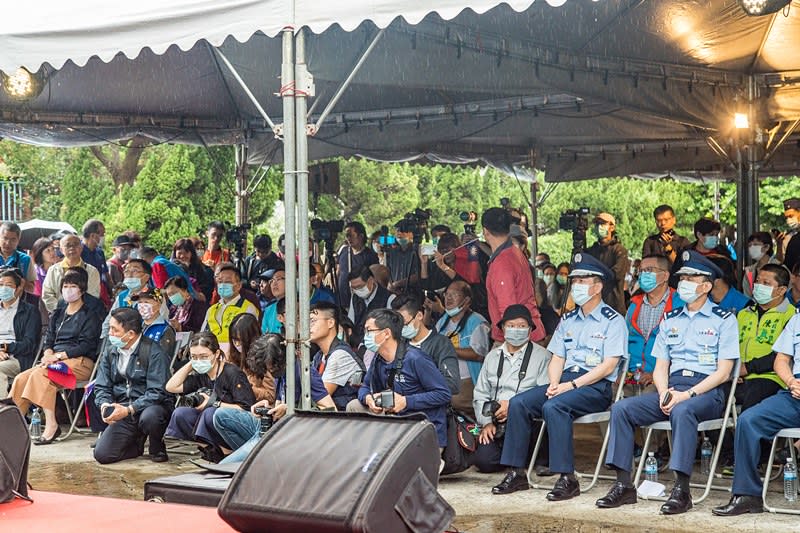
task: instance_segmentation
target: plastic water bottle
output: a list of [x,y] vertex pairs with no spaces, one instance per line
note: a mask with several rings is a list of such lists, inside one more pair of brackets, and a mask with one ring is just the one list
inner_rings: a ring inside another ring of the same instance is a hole
[[649,452],[645,464],[645,476],[646,480],[653,482],[658,482],[658,464],[653,452]]
[[708,437],[704,437],[704,439],[701,448],[701,474],[710,474],[711,464],[711,460],[713,452],[713,448]]
[[641,382],[642,374],[641,368],[641,364],[637,364],[635,374],[634,372],[633,378],[636,383],[636,394],[641,396],[643,389]]
[[788,457],[784,469],[784,495],[787,501],[793,502],[797,500],[797,469],[792,458]]
[[40,411],[38,407],[34,408],[32,413],[29,431],[31,439],[37,439],[42,436],[41,420]]

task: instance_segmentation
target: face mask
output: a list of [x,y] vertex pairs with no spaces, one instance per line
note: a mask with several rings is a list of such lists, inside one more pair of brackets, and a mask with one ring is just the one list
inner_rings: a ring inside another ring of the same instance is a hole
[[549,286],[550,285],[552,284],[554,280],[554,276],[552,275],[544,275],[542,279],[543,279],[544,283]]
[[753,288],[753,297],[758,304],[763,305],[767,304],[773,300],[773,288],[768,285],[760,284],[756,283]]
[[718,236],[712,236],[714,235],[710,236],[705,236],[703,240],[703,246],[707,249],[713,249],[717,247],[719,243],[719,239]]
[[559,285],[564,286],[567,284],[568,279],[566,275],[556,275],[556,280]]
[[683,301],[690,304],[699,298],[700,294],[696,292],[699,284],[685,280],[679,282],[677,290],[680,297]]
[[375,243],[373,243],[372,246],[373,251],[377,254],[379,254],[382,252],[381,247],[379,244]]
[[574,284],[571,288],[571,295],[573,299],[578,306],[582,306],[583,305],[590,300],[592,296],[589,295],[590,286],[583,284]]
[[437,237],[433,237],[435,238],[432,238],[432,244],[435,246],[439,245],[438,244],[439,239]]
[[417,336],[419,330],[413,326],[413,322],[408,324],[404,325],[401,334],[403,338],[410,340]]
[[792,229],[797,228],[800,223],[800,222],[797,217],[791,217],[786,219],[786,223],[789,228]]
[[375,332],[365,333],[363,342],[365,347],[369,350],[376,353],[378,352],[380,345],[375,342]]
[[607,237],[609,233],[609,230],[607,225],[597,225],[596,228],[596,234],[598,238],[603,239]]
[[176,293],[168,297],[170,301],[174,306],[181,307],[186,301],[185,297],[180,293]]
[[212,361],[206,360],[192,360],[191,363],[192,368],[196,373],[200,374],[204,374],[208,373],[211,369],[213,365]]
[[538,269],[536,271],[536,275],[537,279],[543,279],[544,274],[542,273],[544,272]]
[[123,248],[119,251],[118,256],[121,261],[126,261],[129,259],[131,251],[125,248]]
[[450,317],[452,317],[456,316],[462,311],[462,307],[458,307],[450,309],[445,309],[446,314]]
[[358,289],[353,289],[353,293],[357,296],[362,299],[364,299],[368,298],[371,293],[370,289],[365,284],[365,286]]
[[504,329],[505,342],[513,346],[520,346],[524,344],[529,340],[530,328],[526,327],[508,327]]
[[115,348],[119,349],[123,348],[126,344],[126,342],[120,337],[109,335],[108,340],[111,345]]
[[398,238],[397,240],[398,244],[402,247],[404,247],[408,245],[410,241],[406,238]]
[[230,298],[234,295],[233,284],[229,283],[219,283],[217,287],[217,291],[220,297],[226,299]]
[[753,245],[748,247],[748,253],[750,257],[754,261],[758,261],[764,256],[764,252],[762,250],[762,245]]
[[153,306],[148,303],[141,303],[137,305],[137,309],[144,320],[148,320],[152,318],[154,313],[153,312]]
[[6,286],[0,286],[0,301],[6,302],[11,300],[14,298],[15,292],[13,288]]
[[657,274],[653,272],[642,272],[639,277],[638,281],[640,286],[642,290],[648,293],[655,289],[659,284],[657,280]]
[[142,286],[142,282],[140,278],[130,277],[131,278],[125,277],[122,283],[131,291],[136,291],[140,290]]
[[62,289],[62,297],[65,302],[70,303],[77,301],[81,296],[80,289],[76,287],[71,287]]

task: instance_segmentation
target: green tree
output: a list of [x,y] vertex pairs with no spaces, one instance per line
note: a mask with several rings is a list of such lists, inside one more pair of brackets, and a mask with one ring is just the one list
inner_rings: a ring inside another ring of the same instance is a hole
[[107,173],[100,165],[95,157],[85,150],[80,150],[66,169],[61,186],[60,198],[62,205],[60,213],[60,219],[68,222],[76,228],[80,228],[86,220],[93,218],[99,218],[104,220],[109,213],[108,209],[115,194],[115,187]]

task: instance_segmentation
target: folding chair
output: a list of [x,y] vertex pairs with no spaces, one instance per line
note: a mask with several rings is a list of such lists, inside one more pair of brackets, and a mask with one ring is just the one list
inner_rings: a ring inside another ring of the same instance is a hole
[[763,505],[765,510],[771,513],[800,515],[800,509],[774,507],[770,507],[767,503],[767,494],[777,443],[780,438],[789,439],[789,446],[792,459],[796,465],[797,459],[793,440],[800,439],[800,428],[787,428],[778,432],[773,439],[770,453],[765,472],[762,493]]
[[[706,431],[720,431],[712,458],[710,469],[706,483],[690,483],[691,488],[703,488],[705,492],[697,499],[693,499],[694,505],[702,502],[709,494],[711,489],[729,491],[731,487],[713,485],[717,466],[726,429],[734,429],[736,421],[735,396],[736,387],[739,375],[741,360],[737,358],[730,378],[731,386],[723,413],[723,417],[700,422],[697,430],[704,435]],[[671,425],[670,420],[656,422],[648,426],[642,453],[643,458],[647,456],[649,446],[653,431],[659,430],[666,431],[671,449]],[[634,482],[634,486],[638,487],[645,461],[640,460]],[[638,495],[643,499],[666,501],[666,497]]]
[[[86,402],[88,395],[91,391],[87,392],[87,388],[94,380],[102,357],[106,356],[108,344],[108,339],[106,338],[101,341],[100,349],[91,373],[88,380],[76,382],[75,388],[69,389],[60,387],[59,392],[65,404],[67,415],[70,421],[70,428],[67,433],[58,439],[60,441],[66,440],[73,432],[91,432],[85,429],[81,429],[76,427],[81,412]],[[71,396],[73,392],[81,389],[84,391],[79,402],[77,407],[74,412],[70,405]]]
[[[608,428],[608,423],[610,419],[610,409],[602,412],[588,414],[575,419],[573,424],[600,424],[603,440],[599,456],[596,462],[594,473],[590,474],[578,472],[575,474],[580,478],[591,478],[591,483],[585,488],[581,487],[581,492],[589,491],[594,487],[599,479],[616,479],[611,476],[601,476],[600,473],[607,448],[610,435]],[[552,486],[547,487],[531,481],[531,476],[543,439],[545,427],[545,420],[539,419],[541,426],[527,472],[528,484],[533,488],[543,490],[551,490]],[[625,373],[628,367],[629,354],[625,353],[620,359],[618,369],[619,383],[611,405],[620,400],[623,395]]]

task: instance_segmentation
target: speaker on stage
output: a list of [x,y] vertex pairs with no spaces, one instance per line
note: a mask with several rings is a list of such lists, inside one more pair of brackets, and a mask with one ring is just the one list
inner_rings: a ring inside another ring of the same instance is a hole
[[218,508],[220,516],[236,530],[246,532],[296,532],[300,531],[331,532],[442,532],[449,526],[455,514],[453,509],[437,492],[440,452],[434,427],[422,414],[403,417],[383,417],[353,413],[296,412],[294,416],[284,418],[273,427],[250,454],[235,475]]

